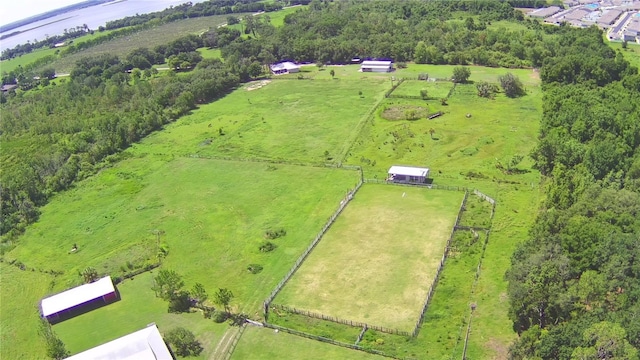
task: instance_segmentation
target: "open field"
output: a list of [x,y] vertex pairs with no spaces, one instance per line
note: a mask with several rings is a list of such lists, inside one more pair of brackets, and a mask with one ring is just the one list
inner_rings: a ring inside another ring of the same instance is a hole
[[164,333],[176,327],[184,327],[192,331],[205,349],[198,358],[203,359],[209,358],[217,343],[228,328],[228,324],[217,324],[209,319],[205,319],[199,311],[187,314],[171,314],[167,312],[167,302],[155,297],[151,289],[153,272],[139,275],[116,286],[121,294],[121,300],[52,326],[55,332],[65,344],[68,350],[73,354],[77,353],[141,329],[154,322],[158,325],[160,332]]
[[429,98],[437,99],[446,98],[453,86],[453,82],[436,82],[413,80],[408,80],[404,82],[394,90],[393,95],[412,96],[421,96],[420,90],[426,90]]
[[607,40],[604,41],[615,50],[620,50],[626,60],[632,65],[640,68],[640,45],[633,43],[627,43],[627,49],[622,49],[622,42],[610,42]]
[[283,332],[275,332],[271,329],[255,327],[250,326],[246,330],[239,342],[235,350],[231,359],[244,360],[274,359],[289,360],[306,359],[304,360],[337,359],[368,360],[381,360],[386,358],[380,356],[323,343],[316,341],[296,336]]
[[[349,139],[355,137],[358,124],[381,96],[385,88],[383,81],[374,79],[367,81],[307,81],[273,80],[258,89],[247,91],[251,83],[214,103],[202,106],[199,111],[184,119],[180,126],[172,127],[165,131],[167,137],[156,137],[149,139],[149,143],[170,151],[178,151],[184,155],[195,154],[202,156],[223,156],[227,157],[280,159],[293,162],[329,163],[337,161],[337,157],[349,144]],[[359,90],[364,94],[360,98]]]
[[413,328],[432,282],[462,199],[462,193],[395,186],[366,184],[362,187],[329,230],[309,257],[276,298],[276,303],[340,318],[409,331]]
[[[303,74],[316,80],[272,80],[259,89],[247,91],[248,84],[213,104],[205,105],[127,150],[120,162],[53,199],[44,209],[40,221],[29,228],[13,251],[5,255],[5,261],[16,258],[36,269],[65,271],[51,287],[52,276],[2,265],[1,340],[1,358],[42,358],[41,340],[34,335],[38,317],[22,303],[37,303],[42,296],[80,282],[78,272],[88,266],[118,275],[128,262],[136,265],[155,260],[157,245],[156,230],[160,230],[160,244],[170,249],[162,267],[184,275],[187,288],[200,281],[211,295],[218,287],[228,287],[236,295],[231,307],[260,320],[260,304],[287,271],[358,178],[357,172],[301,166],[186,158],[190,155],[279,159],[294,162],[333,162],[341,152],[350,149],[347,164],[363,165],[366,177],[384,177],[390,164],[430,166],[436,183],[476,188],[499,201],[478,284],[472,287],[479,255],[475,246],[448,259],[418,338],[412,339],[368,331],[361,345],[414,358],[459,358],[461,347],[459,333],[466,325],[471,301],[477,304],[468,351],[469,358],[503,358],[509,342],[514,338],[507,312],[505,272],[518,239],[524,239],[539,205],[539,176],[526,156],[535,144],[541,112],[541,93],[533,71],[471,67],[472,79],[496,81],[500,73],[515,72],[527,87],[527,96],[511,100],[499,94],[494,101],[476,97],[474,84],[459,85],[445,107],[437,100],[384,99],[371,120],[366,115],[390,86],[389,77],[424,72],[450,76],[453,67],[409,64],[409,68],[388,74],[361,74],[358,66],[304,67]],[[131,317],[136,324],[151,318],[165,331],[179,323],[194,331],[205,346],[205,357],[210,357],[224,330],[196,313],[172,317],[150,292],[146,275],[120,285],[129,294],[124,300],[54,327],[69,348],[83,350],[92,340],[79,335],[94,330],[98,343],[120,336],[113,320]],[[354,252],[385,261],[412,246],[412,257],[416,242],[373,244],[371,237],[356,244],[344,238],[364,238],[377,224],[355,234],[333,235],[366,192],[359,192],[275,302],[313,311],[284,297],[317,303],[321,300],[292,292],[293,285],[305,290],[300,277],[312,263],[355,264],[347,255]],[[416,282],[428,289],[429,281],[417,281],[428,273],[410,270],[403,260],[388,295],[372,297],[377,301],[397,302],[408,317],[390,319],[413,326],[425,296],[416,296],[403,306],[391,296],[414,290]],[[343,278],[327,278],[355,294],[390,279],[377,273],[386,267],[364,262],[360,272],[346,266]],[[454,210],[448,220],[452,225],[462,193],[367,184],[362,188],[401,189],[395,200],[415,200],[412,191],[424,191],[426,207],[397,207],[404,215],[420,210],[433,220],[433,194],[452,194]],[[389,121],[379,117],[381,106],[424,104],[446,113],[435,120]],[[261,336],[244,345],[246,331],[233,358],[245,358],[275,351],[287,355],[289,340],[271,349]],[[377,312],[369,303],[345,315],[320,309],[324,314],[386,326],[374,319],[394,312],[393,304]],[[333,327],[289,321],[292,328],[354,342],[358,328],[337,330]],[[288,235],[273,241],[278,246],[272,253],[261,253],[257,247],[264,242],[264,231],[284,227]],[[518,174],[506,175],[496,168],[497,160],[504,164],[515,154],[525,155]],[[292,349],[291,359],[336,351],[333,346],[311,342],[323,346],[307,354]],[[247,273],[246,266],[252,262],[265,266],[257,276]],[[106,321],[105,329],[90,329],[91,324]],[[329,270],[318,268],[317,279],[324,279]],[[72,255],[66,253],[75,242],[81,249]],[[335,246],[323,248],[332,235]],[[328,302],[318,305],[336,307],[344,305]],[[327,358],[353,358],[350,353]],[[336,79],[332,80],[328,69],[335,69]],[[355,318],[356,311],[363,312],[362,319]],[[429,228],[422,219],[418,228]]]
[[[356,184],[358,174],[354,171],[318,168],[179,158],[167,163],[149,157],[126,160],[79,185],[76,189],[66,192],[43,208],[41,219],[26,232],[17,248],[8,254],[7,258],[18,258],[30,267],[63,271],[67,286],[82,280],[77,274],[90,265],[102,273],[116,274],[129,263],[140,264],[153,259],[157,248],[155,230],[161,230],[160,243],[168,246],[169,254],[163,263],[164,268],[174,269],[184,276],[188,283],[200,282],[211,291],[218,287],[229,287],[236,296],[236,307],[245,311],[256,311],[260,302],[286,271],[335,209],[347,190]],[[259,252],[259,247],[264,241],[265,231],[280,228],[287,230],[286,236],[274,241],[279,248],[270,253]],[[247,266],[253,263],[264,265],[264,270],[255,276],[247,271]],[[67,254],[75,242],[80,250],[73,254]]]
[[53,277],[39,272],[23,271],[14,266],[0,262],[0,269],[2,285],[0,289],[0,313],[2,317],[0,324],[0,359],[30,359],[45,358],[44,342],[38,334],[39,316],[39,301],[47,292]]
[[[331,79],[330,71],[334,69],[335,79],[356,79],[360,80],[369,79],[385,79],[389,81],[391,77],[417,79],[420,74],[428,74],[429,78],[446,79],[451,79],[455,65],[440,65],[418,64],[409,63],[406,69],[398,69],[389,73],[363,73],[359,71],[360,65],[344,65],[327,66],[319,69],[315,66],[306,66],[301,69],[301,73],[306,77],[317,79]],[[469,65],[468,67],[471,73],[469,82],[487,81],[487,82],[499,84],[499,76],[509,73],[516,75],[526,87],[538,86],[541,83],[537,72],[532,69],[511,69],[486,67]],[[296,78],[297,74],[283,75],[283,77],[289,77]],[[387,86],[391,86],[390,81]]]
[[[443,116],[430,120],[423,119],[416,121],[390,121],[382,118],[378,111],[370,126],[366,127],[352,149],[347,159],[349,163],[363,165],[368,177],[384,177],[389,166],[396,164],[410,164],[431,167],[434,180],[447,183],[450,179],[463,177],[484,179],[503,178],[528,182],[537,182],[538,174],[529,171],[532,162],[527,156],[535,144],[538,128],[538,118],[541,111],[541,99],[539,87],[527,87],[527,96],[517,99],[510,99],[500,94],[493,101],[476,96],[474,85],[467,84],[457,86],[448,102],[449,106],[441,106],[438,100],[427,101],[430,108],[437,108],[445,112]],[[495,166],[499,163],[506,164],[515,155],[525,156],[518,168],[522,170],[522,174],[514,175],[505,175]],[[386,108],[401,107],[410,104],[424,104],[423,100],[387,99],[382,103]]]

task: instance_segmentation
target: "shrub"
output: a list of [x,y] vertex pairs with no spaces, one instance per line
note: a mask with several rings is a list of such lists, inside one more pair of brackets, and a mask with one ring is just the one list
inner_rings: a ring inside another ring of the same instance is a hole
[[181,291],[172,297],[169,301],[168,312],[171,313],[180,313],[187,312],[191,306],[191,301],[189,295],[189,293],[185,291]]
[[248,271],[253,274],[256,274],[262,271],[263,270],[263,266],[258,264],[249,264],[247,268]]
[[270,242],[264,242],[259,248],[260,252],[270,252],[274,250],[277,246],[274,243]]
[[396,65],[398,69],[402,69],[407,68],[407,66],[406,62],[397,62]]
[[[269,239],[274,239],[282,237],[286,235],[286,230],[284,229],[279,229],[275,230],[267,230],[265,234],[265,237]],[[330,155],[328,151],[325,151],[325,156],[329,156]]]
[[217,311],[217,310],[213,312],[212,317],[213,321],[217,323],[221,323],[227,320],[228,316],[229,316],[227,312],[223,311]]

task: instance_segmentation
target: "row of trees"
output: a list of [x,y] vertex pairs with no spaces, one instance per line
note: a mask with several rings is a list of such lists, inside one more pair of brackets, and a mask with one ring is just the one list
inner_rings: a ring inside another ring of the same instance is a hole
[[565,28],[561,30],[563,48],[545,59],[541,72],[545,95],[539,142],[532,154],[536,166],[547,178],[547,199],[530,232],[529,238],[520,245],[513,256],[511,267],[506,276],[509,282],[510,316],[520,337],[511,349],[511,358],[519,359],[637,359],[640,346],[640,214],[640,76],[637,68],[628,65],[620,53],[613,52],[603,41],[602,33],[597,29],[578,30]]
[[[561,29],[554,27],[542,27],[536,22],[524,19],[522,13],[514,9],[505,2],[486,1],[406,2],[371,1],[354,1],[330,2],[312,1],[308,10],[300,10],[285,17],[284,26],[277,28],[270,25],[266,19],[245,19],[245,32],[253,36],[249,38],[234,38],[231,44],[211,42],[207,45],[221,47],[225,56],[232,54],[263,62],[266,58],[295,60],[300,62],[347,63],[355,56],[364,57],[391,58],[398,62],[413,61],[420,63],[465,65],[470,64],[511,67],[541,66],[543,58],[556,52],[561,45],[556,42],[542,43],[542,38],[549,38]],[[518,21],[530,31],[496,28],[488,24],[499,20]],[[462,21],[452,21],[452,17],[461,11],[468,12],[470,16]],[[208,34],[229,40],[228,32],[217,29]]]
[[203,285],[197,282],[191,290],[184,290],[184,281],[178,273],[172,270],[162,269],[154,278],[154,283],[152,289],[157,297],[169,302],[168,312],[176,313],[187,312],[192,307],[196,307],[201,309],[205,312],[205,316],[209,316],[214,315],[214,320],[221,322],[225,320],[231,315],[230,304],[234,296],[230,290],[225,288],[220,288],[214,294],[212,299],[213,303],[224,308],[224,312],[219,311],[214,314],[211,313],[213,309],[207,306],[207,301],[209,297]]

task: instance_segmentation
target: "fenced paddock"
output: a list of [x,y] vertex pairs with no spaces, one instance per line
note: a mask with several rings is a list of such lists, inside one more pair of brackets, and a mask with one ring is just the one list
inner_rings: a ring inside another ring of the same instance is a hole
[[412,331],[442,258],[447,240],[455,221],[464,194],[460,192],[434,190],[426,188],[367,184],[361,188],[302,266],[283,288],[275,299],[276,303],[334,317],[401,330]]

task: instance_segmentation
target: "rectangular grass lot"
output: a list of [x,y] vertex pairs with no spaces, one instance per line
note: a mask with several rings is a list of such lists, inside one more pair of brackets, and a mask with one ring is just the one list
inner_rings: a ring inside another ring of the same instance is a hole
[[368,184],[362,187],[294,276],[275,299],[276,303],[340,318],[393,328],[410,331],[415,323],[434,277],[463,196],[461,192],[383,185]]

